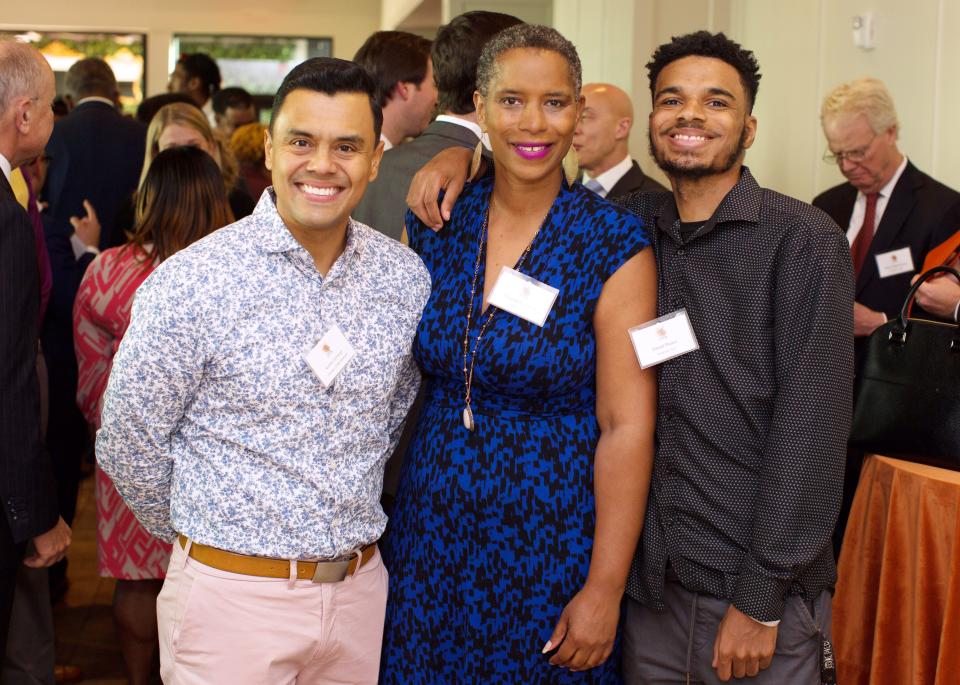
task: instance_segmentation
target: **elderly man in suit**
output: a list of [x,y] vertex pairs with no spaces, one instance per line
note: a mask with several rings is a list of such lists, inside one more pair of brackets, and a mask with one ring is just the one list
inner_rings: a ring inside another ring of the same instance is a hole
[[898,314],[915,275],[931,249],[947,240],[960,227],[960,194],[917,169],[899,150],[897,144],[899,125],[892,98],[882,82],[869,77],[839,85],[825,99],[820,113],[828,148],[825,159],[837,164],[847,181],[824,192],[813,200],[813,205],[827,212],[845,232],[850,243],[856,278],[856,302],[854,306],[854,332],[860,348],[863,339],[889,318]]
[[9,180],[11,171],[42,153],[53,126],[54,74],[38,51],[25,44],[0,40],[0,220],[0,512],[0,658],[4,654],[17,570],[21,562],[33,567],[46,567],[63,557],[70,542],[70,529],[59,515],[50,465],[43,460],[40,445],[39,388],[36,373],[39,303],[39,279],[33,230],[26,211],[16,201]]
[[628,149],[628,141],[633,122],[633,108],[629,96],[621,89],[611,84],[601,83],[591,83],[583,85],[582,94],[585,99],[584,108],[574,136],[573,145],[578,154],[580,167],[583,172],[583,183],[589,189],[604,197],[614,200],[635,192],[660,192],[668,189],[644,174],[636,161],[631,158]]
[[[867,337],[889,318],[898,315],[913,279],[922,266],[929,251],[950,238],[960,225],[960,194],[917,169],[899,150],[897,144],[899,125],[892,98],[881,81],[871,78],[862,78],[839,86],[826,96],[821,109],[821,120],[828,146],[824,159],[837,164],[847,181],[824,192],[813,200],[813,204],[827,213],[845,232],[850,245],[855,281],[854,323],[855,349],[858,364],[864,352]],[[835,553],[839,554],[846,523],[861,470],[862,454],[852,449],[848,454],[844,482],[843,500],[834,536]]]
[[481,133],[473,103],[477,62],[483,45],[497,33],[508,27],[523,22],[515,17],[495,12],[473,11],[457,16],[439,30],[431,49],[431,56],[438,95],[438,109],[441,113],[417,138],[403,145],[386,151],[381,162],[378,178],[368,186],[365,196],[353,214],[354,218],[396,239],[400,239],[407,207],[405,201],[408,186],[415,173],[439,151],[454,146],[474,149],[480,140]]

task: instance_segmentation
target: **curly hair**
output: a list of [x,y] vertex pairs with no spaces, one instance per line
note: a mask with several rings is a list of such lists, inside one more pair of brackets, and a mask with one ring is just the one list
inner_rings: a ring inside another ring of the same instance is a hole
[[680,59],[690,56],[708,57],[718,59],[732,66],[738,73],[744,89],[748,97],[748,107],[751,112],[755,101],[761,77],[758,63],[753,52],[745,49],[741,45],[725,36],[722,32],[715,34],[702,30],[692,33],[675,37],[668,43],[662,44],[656,49],[647,65],[651,95],[655,96],[656,82],[659,75],[666,66]]
[[239,162],[253,164],[262,164],[265,158],[264,139],[264,132],[268,130],[266,126],[256,122],[239,126],[233,133],[230,140],[230,147]]
[[574,87],[575,98],[579,98],[582,84],[582,71],[580,59],[573,44],[554,29],[546,26],[530,24],[517,24],[498,33],[484,45],[478,62],[476,84],[481,95],[486,99],[490,86],[498,73],[497,61],[501,54],[512,49],[530,48],[555,52],[565,59],[568,65],[570,80]]

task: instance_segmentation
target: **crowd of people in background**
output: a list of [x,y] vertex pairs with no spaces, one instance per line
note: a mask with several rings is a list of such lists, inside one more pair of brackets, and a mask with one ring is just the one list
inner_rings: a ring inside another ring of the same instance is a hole
[[[660,45],[650,59],[649,151],[669,186],[646,175],[627,149],[635,115],[630,95],[611,83],[583,83],[577,48],[554,30],[496,12],[474,11],[453,18],[432,40],[401,31],[374,32],[351,60],[311,58],[286,75],[267,118],[243,87],[222,87],[217,61],[199,52],[179,57],[166,93],[144,99],[133,118],[120,113],[116,78],[102,58],[80,59],[67,71],[60,113],[51,68],[28,44],[0,41],[0,598],[0,681],[19,670],[53,674],[51,608],[69,589],[67,558],[80,480],[95,474],[99,574],[117,579],[113,605],[117,635],[130,683],[169,682],[543,683],[820,682],[839,552],[863,454],[847,448],[854,378],[868,336],[898,313],[913,282],[930,265],[956,266],[960,252],[960,194],[919,170],[898,147],[899,122],[891,94],[875,77],[842,84],[827,95],[820,110],[828,160],[847,180],[806,203],[764,187],[744,163],[755,137],[760,68],[753,53],[721,34],[699,31]],[[950,275],[922,284],[913,315],[957,323],[960,283]]]

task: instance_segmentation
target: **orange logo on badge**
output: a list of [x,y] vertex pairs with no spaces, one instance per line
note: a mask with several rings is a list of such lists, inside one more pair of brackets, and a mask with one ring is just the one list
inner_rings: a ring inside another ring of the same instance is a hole
[[659,337],[663,338],[667,336],[667,333],[664,327],[663,328],[662,326],[657,329],[656,333]]
[[331,352],[331,348],[328,344],[324,344],[321,349],[323,353],[329,353]]
[[898,259],[898,258],[896,254],[892,254],[891,256],[891,260],[892,262],[896,262]]

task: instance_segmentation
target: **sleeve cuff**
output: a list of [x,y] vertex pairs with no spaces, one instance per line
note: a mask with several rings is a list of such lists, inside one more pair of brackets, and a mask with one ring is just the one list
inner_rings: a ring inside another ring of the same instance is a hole
[[768,625],[772,622],[782,619],[785,603],[785,597],[791,581],[787,579],[780,579],[749,572],[740,573],[731,602],[737,609],[758,622]]
[[87,246],[74,232],[70,237],[70,243],[76,261],[86,254],[91,254],[96,255],[100,254],[100,250],[95,246]]

